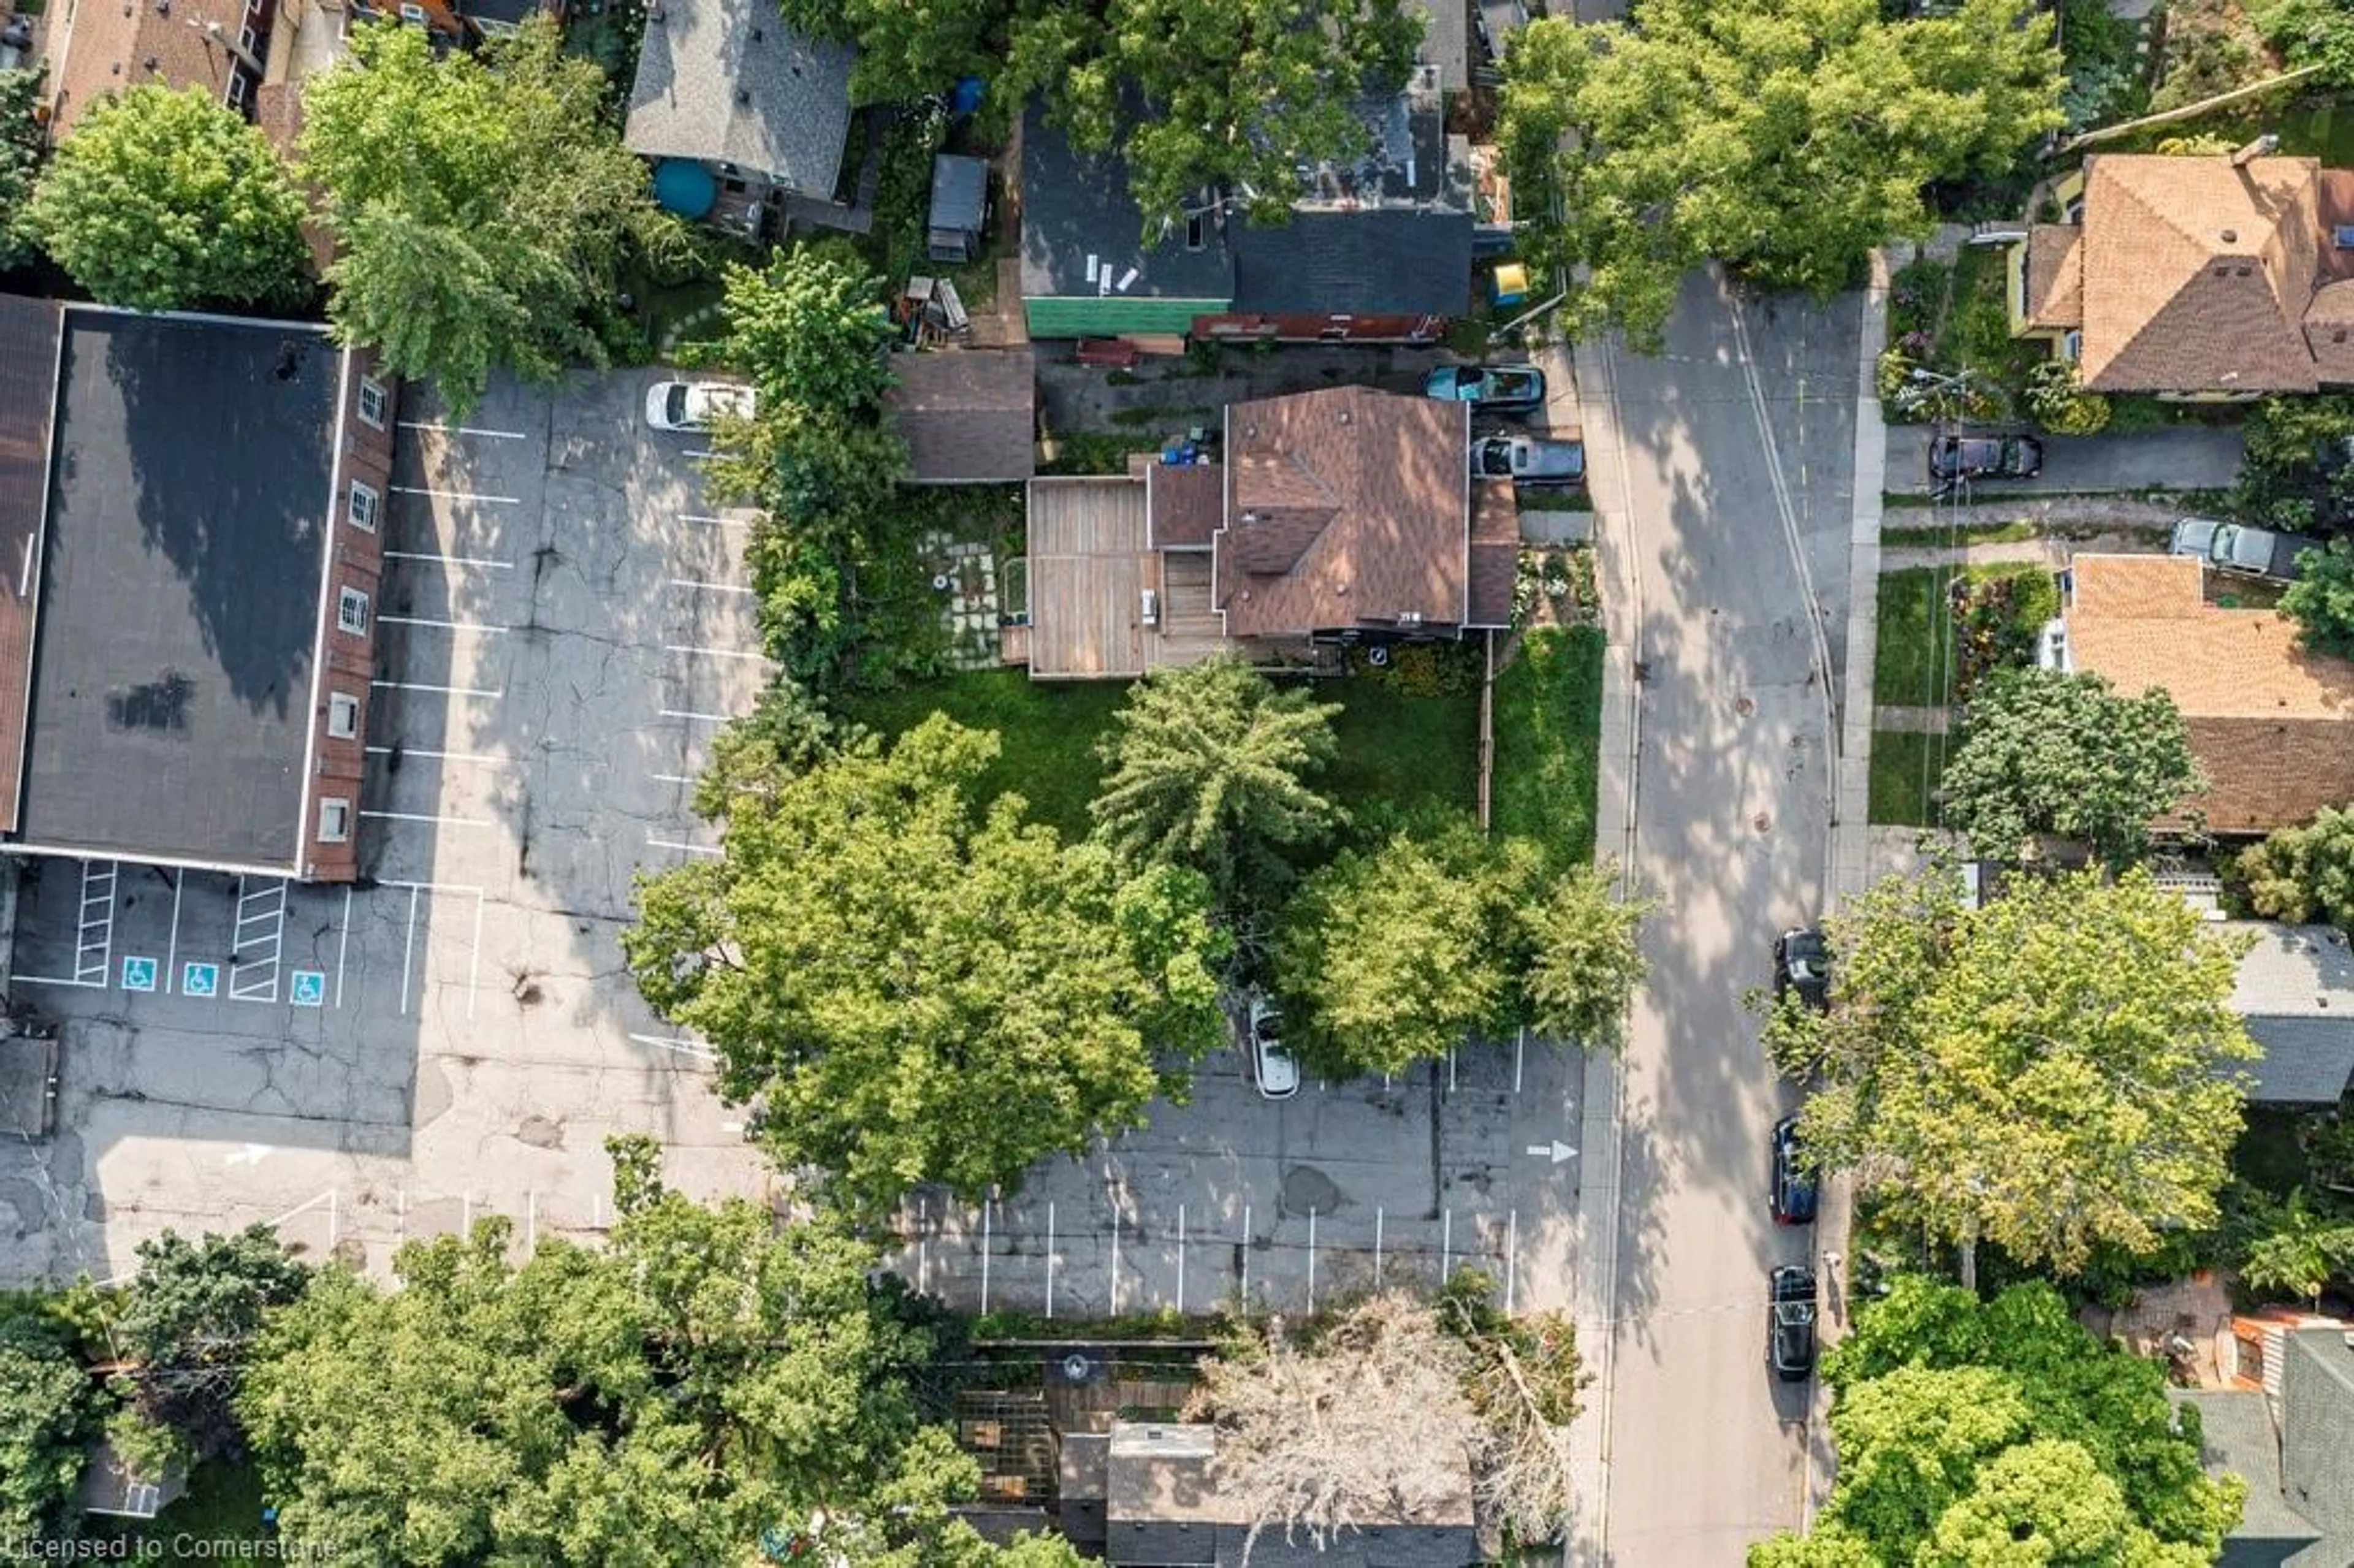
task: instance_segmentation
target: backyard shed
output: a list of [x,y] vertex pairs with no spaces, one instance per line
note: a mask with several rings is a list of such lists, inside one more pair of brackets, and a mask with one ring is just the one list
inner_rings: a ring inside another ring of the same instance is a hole
[[928,233],[928,256],[932,260],[956,264],[969,263],[981,256],[989,201],[989,164],[981,157],[941,154],[934,158]]

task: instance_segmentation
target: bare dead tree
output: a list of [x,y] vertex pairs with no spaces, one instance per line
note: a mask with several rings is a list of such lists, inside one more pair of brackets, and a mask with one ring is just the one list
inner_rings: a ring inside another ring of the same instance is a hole
[[1465,1391],[1472,1359],[1463,1341],[1444,1330],[1432,1306],[1398,1292],[1366,1298],[1321,1327],[1311,1340],[1288,1332],[1280,1320],[1205,1364],[1187,1417],[1214,1423],[1219,1434],[1213,1470],[1221,1490],[1241,1501],[1254,1520],[1251,1542],[1268,1526],[1305,1534],[1321,1550],[1339,1531],[1459,1514],[1470,1487],[1472,1462],[1488,1440]]

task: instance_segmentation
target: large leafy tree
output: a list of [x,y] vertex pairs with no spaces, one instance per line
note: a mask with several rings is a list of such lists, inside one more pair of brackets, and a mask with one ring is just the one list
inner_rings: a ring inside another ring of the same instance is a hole
[[435,54],[421,30],[386,24],[355,30],[345,59],[304,83],[302,170],[323,193],[323,217],[341,250],[330,271],[332,320],[344,339],[377,347],[395,374],[437,379],[446,398],[461,409],[479,398],[494,367],[550,379],[571,359],[604,360],[599,331],[631,247],[656,251],[681,244],[679,227],[654,209],[643,164],[621,146],[606,105],[606,79],[591,61],[564,53],[555,23],[538,16],[480,53]]
[[1224,1037],[1211,968],[1219,954],[1200,876],[1165,867],[1129,876],[1100,845],[1063,846],[1051,829],[1024,823],[1018,796],[979,805],[976,784],[997,751],[997,738],[935,716],[889,747],[859,742],[796,778],[743,767],[706,780],[698,805],[726,824],[723,857],[646,879],[623,948],[643,994],[663,1014],[702,1031],[721,1054],[723,1092],[760,1105],[759,1136],[784,1165],[822,1169],[843,1201],[867,1213],[886,1211],[910,1185],[940,1181],[970,1194],[1015,1181],[1039,1157],[1079,1150],[1103,1132],[1137,1125],[1153,1096],[1182,1092],[1183,1065]]
[[300,1300],[271,1316],[239,1404],[286,1542],[313,1554],[366,1540],[376,1561],[405,1564],[519,1563],[601,1565],[750,1561],[771,1549],[870,1568],[1039,1568],[1073,1560],[1033,1546],[1001,1554],[946,1514],[946,1504],[972,1495],[978,1472],[940,1429],[922,1427],[904,1375],[936,1349],[896,1295],[869,1285],[877,1255],[832,1221],[779,1224],[766,1208],[740,1201],[697,1206],[663,1186],[650,1140],[615,1140],[617,1224],[604,1250],[545,1241],[518,1266],[505,1221],[482,1221],[470,1236],[408,1245],[395,1260],[401,1288],[387,1293],[340,1269],[325,1270]]
[[288,304],[307,292],[308,252],[300,230],[304,207],[284,164],[260,131],[202,89],[175,90],[149,82],[94,106],[60,144],[23,217],[24,228],[65,270],[101,302],[142,310],[168,310],[204,304]]
[[2228,1071],[2256,1054],[2231,1004],[2239,948],[2207,932],[2193,911],[2137,870],[2111,884],[2095,873],[2018,883],[1988,906],[1966,912],[1947,874],[1882,884],[1830,923],[1834,981],[1829,1014],[1786,1008],[1768,1021],[1767,1042],[1786,1072],[1823,1080],[1801,1113],[1805,1143],[1830,1165],[1850,1166],[1887,1213],[1962,1249],[1966,1279],[1973,1277],[1977,1243],[1990,1239],[2019,1261],[2068,1274],[2082,1268],[2098,1245],[2147,1254],[2167,1231],[2212,1225],[2241,1120],[2242,1089]]
[[1766,0],[1734,6],[1705,0],[1646,0],[1638,26],[1543,19],[1518,35],[1508,56],[1500,135],[1515,177],[1515,208],[1536,221],[1532,248],[1571,291],[1565,309],[1574,323],[1615,323],[1640,343],[1656,343],[1683,273],[1711,257],[1766,285],[1832,291],[1850,283],[1871,247],[1931,226],[1923,189],[1932,182],[2001,173],[2040,133],[2061,125],[2062,71],[2048,16],[2022,16],[2011,0],[1963,0],[1946,15],[1887,21],[1877,0]]
[[1340,706],[1317,703],[1306,690],[1280,691],[1238,657],[1222,656],[1190,666],[1158,671],[1135,684],[1097,750],[1107,774],[1090,810],[1099,835],[1124,857],[1139,863],[1166,863],[1201,873],[1223,901],[1273,893],[1290,881],[1294,856],[1315,847],[1345,820],[1343,814],[1312,782],[1338,752],[1331,724]]
[[2298,577],[2282,594],[2280,610],[2298,625],[2301,644],[2311,651],[2341,658],[2354,658],[2354,537],[2340,535],[2328,540],[2323,547],[2304,553],[2298,560]]
[[86,1461],[86,1445],[98,1427],[94,1383],[62,1329],[32,1298],[0,1296],[0,1540],[15,1543],[63,1539],[77,1512],[74,1492]]
[[1649,972],[1639,944],[1640,924],[1653,907],[1645,901],[1621,898],[1613,888],[1615,867],[1580,864],[1555,877],[1520,907],[1518,923],[1526,955],[1522,983],[1528,1003],[1525,1022],[1541,1036],[1594,1046],[1614,1044],[1628,1000]]
[[889,381],[885,348],[893,330],[882,302],[884,284],[854,252],[829,246],[812,245],[776,249],[760,270],[732,262],[726,268],[723,309],[726,328],[722,357],[749,376],[764,400],[816,409],[844,411],[872,407]]
[[33,240],[23,222],[32,194],[46,140],[35,111],[40,97],[42,73],[38,69],[0,70],[0,270],[10,269],[26,260]]
[[2099,675],[2021,669],[1999,673],[1977,687],[1967,706],[1962,741],[1943,775],[1946,819],[1982,858],[2014,861],[2024,857],[2036,835],[2051,834],[2083,842],[2111,865],[2130,861],[2145,847],[2151,819],[2185,806],[2205,784],[2190,750],[2186,723],[2168,692],[2155,688],[2136,697],[2118,696]]
[[146,1420],[184,1436],[198,1459],[237,1458],[244,1446],[230,1408],[267,1310],[289,1304],[302,1294],[312,1270],[286,1255],[272,1231],[258,1225],[228,1237],[207,1234],[197,1242],[170,1232],[138,1245],[139,1270],[123,1295],[114,1331],[123,1354],[133,1365],[129,1376],[136,1407]]
[[2059,1292],[2041,1283],[2017,1286],[1985,1302],[1970,1291],[1909,1276],[1893,1281],[1888,1298],[1859,1311],[1856,1331],[1823,1359],[1823,1374],[1838,1393],[1829,1420],[1840,1459],[1833,1491],[1809,1539],[1785,1536],[1752,1550],[1752,1568],[1860,1568],[1899,1563],[1950,1568],[2013,1562],[2190,1568],[2211,1562],[2238,1517],[2245,1485],[2202,1473],[2197,1413],[2171,1405],[2161,1363],[2105,1346],[2075,1323]]
[[2266,917],[2300,924],[2319,920],[2354,930],[2354,809],[2324,808],[2307,825],[2281,829],[2239,855],[2237,874],[2247,884],[2249,902],[2256,913]]
[[1287,906],[1273,950],[1276,987],[1288,1001],[1288,1039],[1331,1076],[1399,1070],[1453,1051],[1472,1033],[1500,1031],[1516,1020],[1510,934],[1517,903],[1533,868],[1534,851],[1515,843],[1493,852],[1468,823],[1431,832],[1397,831],[1369,849],[1349,849],[1303,881]]

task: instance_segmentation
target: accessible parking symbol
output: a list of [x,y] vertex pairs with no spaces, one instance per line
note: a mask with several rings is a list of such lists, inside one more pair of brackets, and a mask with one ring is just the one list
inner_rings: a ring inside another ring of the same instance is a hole
[[317,1008],[324,1005],[326,975],[322,971],[296,970],[292,973],[291,1001],[294,1006]]
[[151,957],[125,956],[122,963],[122,988],[127,991],[152,992],[156,990],[158,976],[158,961]]
[[186,996],[200,998],[213,998],[218,993],[219,964],[212,962],[187,961],[184,966],[181,990]]

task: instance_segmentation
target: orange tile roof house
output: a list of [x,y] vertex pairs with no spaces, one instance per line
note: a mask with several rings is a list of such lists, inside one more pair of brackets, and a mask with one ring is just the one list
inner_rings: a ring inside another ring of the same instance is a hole
[[1006,641],[1008,662],[1027,662],[1034,678],[1127,678],[1233,647],[1267,659],[1306,654],[1313,644],[1427,640],[1509,625],[1519,521],[1509,481],[1473,481],[1469,469],[1469,407],[1351,386],[1232,405],[1224,416],[1224,462],[1149,467],[1135,476],[1033,480],[1029,490],[1028,623]]
[[2294,624],[2274,611],[2224,609],[2203,600],[2203,564],[2192,556],[2079,555],[2073,558],[2065,615],[2067,667],[2104,676],[2122,695],[2167,689],[2185,716],[2192,748],[2210,782],[2210,791],[2186,803],[2214,834],[2256,835],[2309,821],[2318,809],[2354,801],[2354,662],[2300,651]]
[[2044,339],[2059,358],[2075,360],[2087,389],[2232,399],[2354,384],[2354,171],[2324,168],[2310,157],[2097,154],[2057,191],[2072,220],[2033,224],[2011,253],[2010,323],[2015,335]]

